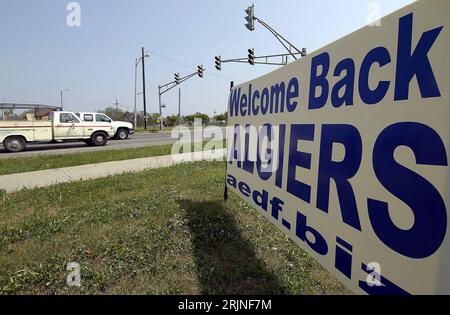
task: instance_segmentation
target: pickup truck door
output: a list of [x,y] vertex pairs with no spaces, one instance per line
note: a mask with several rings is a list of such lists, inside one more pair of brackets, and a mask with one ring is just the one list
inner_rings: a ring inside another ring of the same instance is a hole
[[57,118],[58,121],[54,123],[55,129],[55,139],[61,140],[64,139],[78,139],[83,138],[84,134],[84,125],[74,114],[70,113],[60,113]]

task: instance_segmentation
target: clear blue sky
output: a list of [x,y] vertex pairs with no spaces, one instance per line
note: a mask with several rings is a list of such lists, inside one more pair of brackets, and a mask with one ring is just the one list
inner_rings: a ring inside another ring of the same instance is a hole
[[[66,25],[66,5],[71,1],[61,0],[0,0],[0,100],[19,102],[35,102],[59,105],[59,90],[69,88],[73,91],[65,96],[66,109],[75,110],[96,110],[111,105],[117,97],[124,109],[132,110],[134,86],[134,59],[140,55],[140,47],[144,46],[152,56],[146,63],[148,79],[147,84],[149,112],[157,112],[157,85],[173,80],[173,73],[189,74],[199,64],[204,64],[208,71],[221,77],[206,74],[205,79],[194,78],[182,87],[184,114],[199,111],[212,115],[213,111],[225,112],[230,78],[242,82],[271,71],[274,67],[239,64],[225,64],[221,72],[214,70],[214,56],[220,54],[225,58],[247,56],[247,48],[254,47],[257,54],[284,52],[282,47],[269,32],[258,25],[253,33],[244,28],[245,8],[251,4],[252,0],[127,0],[79,0],[81,7],[81,27],[71,28]],[[365,25],[368,13],[367,8],[368,0],[349,0],[343,1],[321,0],[255,0],[256,15],[264,20],[300,48],[307,47],[309,51],[315,50]],[[379,0],[383,16],[413,2],[413,0]],[[166,114],[177,112],[177,89],[162,98],[167,105]],[[192,69],[156,56],[152,51],[186,65],[191,65]],[[137,105],[142,109],[142,98]]]

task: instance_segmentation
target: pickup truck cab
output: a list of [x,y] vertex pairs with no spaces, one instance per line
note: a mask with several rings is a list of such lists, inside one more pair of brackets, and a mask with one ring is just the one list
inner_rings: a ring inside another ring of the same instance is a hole
[[59,141],[57,142],[74,141],[83,141],[92,146],[104,146],[110,137],[114,136],[115,132],[111,124],[98,124],[90,122],[85,122],[81,120],[72,112],[55,111],[50,113],[48,120],[35,120],[37,119],[22,121],[0,121],[0,141],[8,152],[19,152],[24,151],[28,143],[41,143]]
[[82,112],[76,114],[79,118],[85,122],[92,122],[98,124],[106,123],[107,124],[111,124],[115,132],[113,138],[120,140],[124,140],[128,139],[129,135],[134,135],[135,131],[133,124],[127,122],[121,121],[115,121],[106,115],[102,113]]

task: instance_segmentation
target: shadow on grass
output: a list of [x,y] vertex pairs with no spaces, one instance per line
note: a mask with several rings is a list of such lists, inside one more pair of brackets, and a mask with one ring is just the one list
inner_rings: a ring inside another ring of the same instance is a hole
[[232,215],[225,210],[221,202],[196,202],[188,200],[180,200],[179,204],[186,212],[188,223],[193,239],[193,247],[199,279],[203,294],[225,295],[234,295],[238,294],[249,295],[282,294],[286,293],[278,278],[266,268],[264,262],[257,258],[251,244],[243,238]]

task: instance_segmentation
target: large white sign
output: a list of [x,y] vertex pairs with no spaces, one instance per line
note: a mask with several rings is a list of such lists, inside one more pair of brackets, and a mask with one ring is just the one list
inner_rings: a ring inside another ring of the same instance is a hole
[[237,194],[252,205],[356,293],[371,294],[450,294],[450,239],[449,232],[450,180],[448,162],[449,143],[450,31],[450,0],[421,0],[382,19],[379,27],[365,27],[291,64],[262,77],[235,87],[231,93],[229,104],[229,123],[233,128],[229,141],[227,185]]

